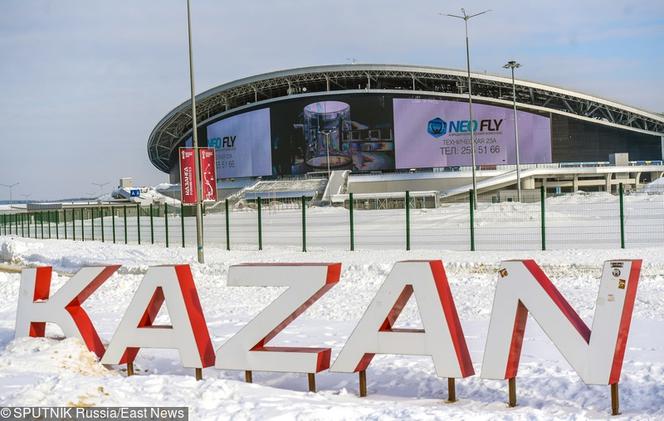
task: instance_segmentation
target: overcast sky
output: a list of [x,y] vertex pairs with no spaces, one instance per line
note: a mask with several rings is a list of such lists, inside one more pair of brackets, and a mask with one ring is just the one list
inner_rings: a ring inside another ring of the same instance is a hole
[[[419,64],[464,69],[463,22],[441,16],[437,12],[456,13],[465,6],[469,12],[495,9],[470,21],[471,70],[508,75],[501,67],[510,58],[523,63],[517,77],[578,90],[656,112],[664,112],[664,1],[524,1],[334,0],[225,1],[192,0],[197,93],[234,79],[280,69],[312,65],[347,63],[350,57],[361,63]],[[156,184],[168,178],[149,163],[146,150],[147,138],[158,120],[189,96],[186,20],[186,0],[2,0],[0,7],[0,183],[21,182],[14,190],[14,198],[51,199],[99,192],[92,182],[110,182],[107,191],[123,176],[133,176],[137,185]],[[0,201],[8,197],[8,190],[0,186]]]

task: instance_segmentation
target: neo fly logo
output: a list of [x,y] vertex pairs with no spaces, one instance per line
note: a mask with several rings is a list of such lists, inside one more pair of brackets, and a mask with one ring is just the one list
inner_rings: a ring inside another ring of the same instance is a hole
[[436,117],[428,122],[427,127],[427,132],[435,138],[439,138],[447,133],[447,123],[439,117]]

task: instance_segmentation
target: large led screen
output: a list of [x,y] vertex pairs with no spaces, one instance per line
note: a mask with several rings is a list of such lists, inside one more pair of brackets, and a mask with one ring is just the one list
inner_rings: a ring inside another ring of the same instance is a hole
[[[356,172],[389,171],[398,168],[424,168],[471,165],[468,103],[433,99],[396,98],[392,95],[368,94],[336,95],[303,97],[276,102],[264,108],[238,113],[207,125],[207,145],[216,148],[218,177],[223,178],[274,175],[295,175],[332,170],[351,170]],[[477,164],[510,164],[515,162],[513,109],[480,104],[473,104]],[[518,111],[521,163],[538,163],[551,162],[550,118],[531,113]]]
[[333,170],[342,170],[365,171],[394,169],[394,143],[392,119],[392,98],[381,95],[336,95],[332,96],[302,98],[274,104],[271,108],[272,140],[272,156],[273,174],[304,174],[310,172]]
[[258,109],[229,117],[211,124],[207,128],[207,145],[216,149],[217,178],[242,177],[272,175],[270,140],[271,136],[270,123],[270,112],[268,108]]
[[[395,98],[393,103],[396,168],[421,168],[472,165],[471,146],[468,104],[463,102],[426,99],[415,99]],[[476,161],[477,165],[488,164],[516,164],[514,118],[513,109],[482,104],[473,104],[473,128],[476,144]],[[517,118],[519,138],[519,154],[521,163],[551,163],[551,131],[549,118],[527,112],[517,111]]]

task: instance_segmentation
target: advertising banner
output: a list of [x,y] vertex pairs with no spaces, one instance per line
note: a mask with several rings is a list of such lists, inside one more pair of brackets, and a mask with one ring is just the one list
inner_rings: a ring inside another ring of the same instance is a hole
[[[396,164],[396,168],[419,168],[472,165],[468,103],[463,102],[423,99],[407,99],[395,98],[393,102]],[[482,104],[473,104],[473,118],[472,125],[475,136],[477,165],[516,164],[514,121],[514,109]],[[551,163],[551,144],[550,119],[536,114],[521,111],[517,111],[520,155],[520,163]]]
[[181,202],[186,205],[192,204],[196,204],[197,199],[197,195],[194,175],[195,173],[195,153],[193,148],[179,148],[180,171],[181,191]]
[[287,174],[292,175],[333,170],[369,171],[394,169],[394,142],[392,124],[392,98],[384,95],[337,95],[328,97],[307,97],[271,105],[272,155],[273,174]]
[[262,176],[272,174],[271,150],[270,111],[269,107],[225,118],[212,124],[207,127],[207,145],[216,149],[216,165],[217,173],[220,178]]
[[217,201],[216,167],[215,152],[215,148],[199,148],[200,166],[201,169],[202,201]]

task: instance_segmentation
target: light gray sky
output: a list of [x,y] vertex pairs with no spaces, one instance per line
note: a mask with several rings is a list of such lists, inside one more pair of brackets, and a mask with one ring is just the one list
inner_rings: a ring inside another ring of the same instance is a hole
[[[518,70],[518,77],[577,90],[657,112],[664,112],[664,1],[527,1],[335,0],[226,1],[192,0],[197,93],[234,79],[280,69],[312,65],[345,63],[350,56],[362,63],[420,64],[465,69],[463,22],[437,15],[439,11],[457,14],[461,6],[474,13],[490,7],[494,11],[470,21],[471,69],[507,75],[501,67],[508,59],[516,59],[525,66]],[[189,96],[186,26],[186,0],[3,0],[0,6],[0,183],[21,182],[14,190],[15,199],[31,192],[31,199],[50,199],[83,195],[99,191],[91,182],[110,182],[107,191],[123,176],[133,176],[138,184],[155,184],[167,180],[167,175],[156,170],[147,159],[146,140],[158,120]],[[7,188],[0,187],[0,201],[8,196]]]

